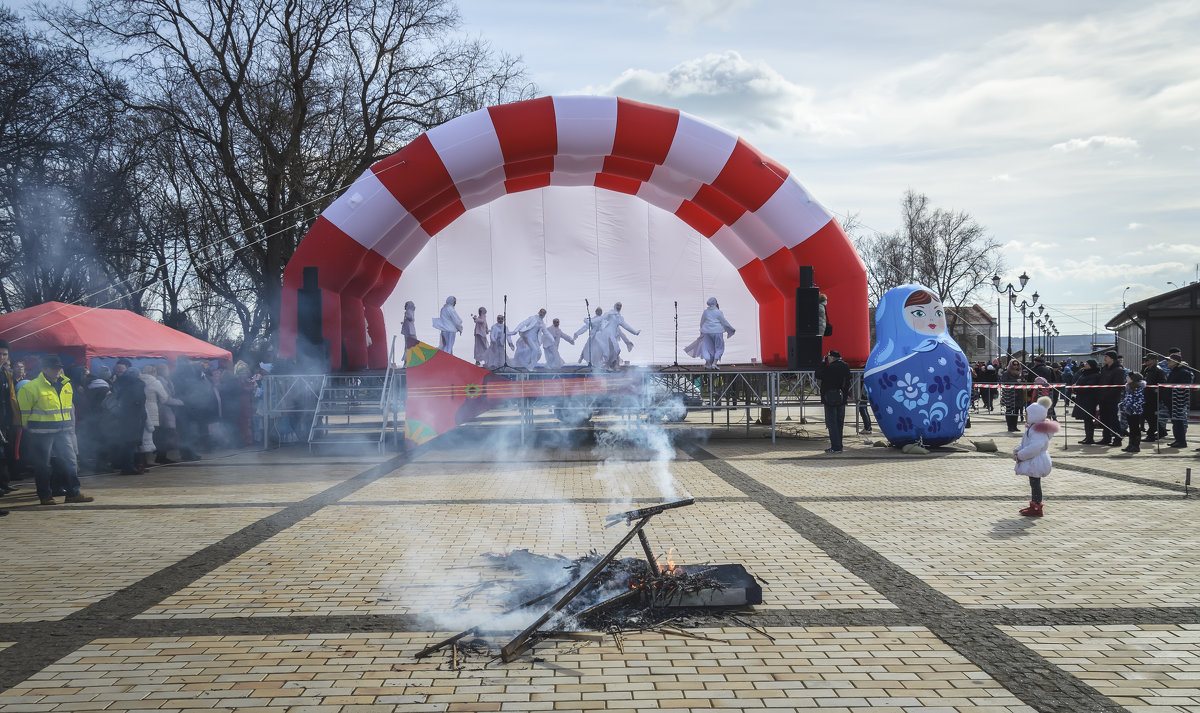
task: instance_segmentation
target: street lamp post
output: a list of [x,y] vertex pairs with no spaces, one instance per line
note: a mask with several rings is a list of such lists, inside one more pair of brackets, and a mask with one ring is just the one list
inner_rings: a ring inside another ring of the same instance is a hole
[[1009,298],[1008,319],[1008,336],[1006,352],[1010,359],[1012,354],[1012,327],[1011,322],[1012,312],[1012,308],[1016,301],[1016,294],[1024,290],[1030,278],[1024,271],[1018,278],[1020,284],[1020,288],[1015,288],[1011,282],[1002,290],[1000,286],[1002,280],[999,275],[995,275],[992,279],[992,283],[994,288],[998,294],[997,317],[997,328],[998,336],[997,341],[999,341],[999,329],[1000,295],[1008,294]]
[[[1021,349],[1028,361],[1029,353],[1026,347],[1026,327],[1025,322],[1028,317],[1030,324],[1030,334],[1032,334],[1032,323],[1035,316],[1032,307],[1036,305],[1039,297],[1038,293],[1034,292],[1032,296],[1032,302],[1021,300],[1020,304],[1015,305],[1021,313],[1022,331]],[[1015,304],[1016,300],[1016,296],[1012,295],[1011,299]]]

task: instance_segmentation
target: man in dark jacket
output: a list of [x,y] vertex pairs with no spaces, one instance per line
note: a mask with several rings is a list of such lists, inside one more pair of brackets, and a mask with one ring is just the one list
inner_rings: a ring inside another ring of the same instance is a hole
[[[1094,434],[1099,397],[1099,389],[1081,388],[1073,392],[1074,407],[1071,415],[1083,422],[1086,437],[1078,443],[1083,444],[1095,444]],[[1099,382],[1100,372],[1098,362],[1093,359],[1088,359],[1084,365],[1076,374],[1075,385],[1081,387],[1096,386]]]
[[851,372],[849,366],[843,361],[839,352],[835,350],[831,350],[816,371],[815,376],[820,382],[822,404],[824,408],[826,425],[829,433],[831,446],[825,452],[830,454],[841,453],[843,449],[843,431],[846,404],[849,396],[851,383]]
[[1143,355],[1141,372],[1146,383],[1144,394],[1145,399],[1144,410],[1147,435],[1144,441],[1153,442],[1160,438],[1158,411],[1163,390],[1160,385],[1166,382],[1166,374],[1158,363],[1157,355],[1148,351]]
[[1125,372],[1119,363],[1119,356],[1114,350],[1104,354],[1104,364],[1100,370],[1099,385],[1117,388],[1096,389],[1099,393],[1099,418],[1103,431],[1099,444],[1120,447],[1121,443],[1118,406],[1126,379]]

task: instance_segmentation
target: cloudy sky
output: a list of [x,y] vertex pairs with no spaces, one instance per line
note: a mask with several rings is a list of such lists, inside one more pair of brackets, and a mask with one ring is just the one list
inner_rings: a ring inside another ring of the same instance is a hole
[[1129,302],[1193,281],[1200,258],[1200,26],[1200,3],[1016,0],[977,2],[942,0],[815,2],[808,0],[609,0],[585,3],[560,0],[458,0],[466,32],[487,38],[498,49],[522,57],[541,94],[597,93],[612,94],[682,109],[732,130],[794,172],[813,194],[838,214],[856,213],[868,230],[889,231],[898,227],[900,195],[909,188],[926,193],[936,206],[968,211],[1004,245],[1011,279],[1025,270],[1064,333],[1091,332],[1093,304],[1101,325],[1119,306],[1127,285]]

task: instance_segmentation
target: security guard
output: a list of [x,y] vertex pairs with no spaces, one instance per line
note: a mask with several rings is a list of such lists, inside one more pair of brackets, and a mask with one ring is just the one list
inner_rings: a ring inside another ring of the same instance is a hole
[[34,468],[38,496],[42,505],[57,505],[53,497],[55,485],[52,481],[51,458],[57,458],[63,475],[60,487],[67,492],[66,502],[73,503],[91,502],[94,498],[81,494],[77,470],[71,382],[63,376],[63,367],[58,355],[47,355],[41,359],[42,370],[39,376],[29,382],[18,391],[18,401],[25,429],[24,434],[23,452]]

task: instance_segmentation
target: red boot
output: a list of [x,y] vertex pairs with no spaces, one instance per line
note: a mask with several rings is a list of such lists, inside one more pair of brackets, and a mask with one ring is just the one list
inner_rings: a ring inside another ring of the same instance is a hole
[[1023,516],[1034,517],[1042,517],[1043,504],[1030,501],[1029,506],[1020,510],[1019,514]]

